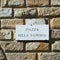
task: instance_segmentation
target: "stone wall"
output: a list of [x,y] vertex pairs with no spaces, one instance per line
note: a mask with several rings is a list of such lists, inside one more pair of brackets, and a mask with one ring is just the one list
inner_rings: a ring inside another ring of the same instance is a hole
[[[0,60],[60,60],[60,0],[0,0]],[[15,28],[17,24],[24,25],[30,25],[39,24],[37,25],[42,24],[48,24],[50,28],[49,29],[50,33],[49,31],[50,37],[48,41],[41,41],[43,40],[39,41],[26,41],[24,42],[20,41],[16,41],[16,34],[15,36],[16,32],[16,28]]]

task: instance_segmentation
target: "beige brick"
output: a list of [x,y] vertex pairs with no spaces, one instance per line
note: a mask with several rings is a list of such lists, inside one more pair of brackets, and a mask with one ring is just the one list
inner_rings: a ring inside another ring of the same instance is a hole
[[38,60],[59,60],[60,58],[60,53],[56,52],[58,53],[52,53],[54,52],[48,53],[49,52],[45,53],[38,53]]
[[[3,30],[11,31],[13,33],[11,35],[12,39],[10,40],[16,41],[16,29],[5,29]],[[3,40],[4,40],[4,39],[3,38]]]
[[17,5],[22,6],[24,5],[24,0],[9,0],[8,3],[8,5],[14,5],[19,6]]
[[36,60],[35,57],[36,56],[35,53],[6,53],[7,59],[10,60]]
[[26,0],[26,6],[44,6],[49,5],[49,0]]
[[16,28],[16,26],[17,24],[22,25],[23,25],[23,19],[1,19],[1,28]]
[[52,29],[56,28],[60,28],[60,18],[53,18],[51,19],[50,20],[50,28]]
[[53,29],[51,33],[51,38],[56,39],[60,38],[60,29]]
[[2,0],[2,7],[7,6],[5,5],[12,6],[16,6],[14,7],[18,6],[23,7],[24,5],[24,0]]
[[12,32],[12,39],[10,40],[16,41],[16,29],[4,29]]
[[46,19],[42,18],[38,18],[40,19],[25,19],[25,24],[28,25],[35,25],[46,24],[46,20],[45,22]]
[[15,42],[1,42],[0,44],[4,50],[5,51],[10,51],[14,52],[17,51],[22,51],[23,49],[23,43],[22,42],[18,42],[14,41]]
[[60,50],[60,41],[56,41],[52,44],[51,48],[52,46],[52,51],[55,50]]
[[38,12],[38,16],[56,16],[60,15],[60,7],[39,7],[41,8],[37,8]]
[[49,43],[41,42],[28,42],[30,43],[26,43],[26,50],[49,50]]
[[0,30],[0,40],[8,40],[12,39],[12,32],[8,30]]
[[51,0],[51,5],[60,5],[60,0]]
[[36,17],[36,12],[37,14],[36,8],[19,8],[21,9],[17,8],[17,10],[15,7],[14,12],[14,17],[22,17],[23,18],[27,17],[31,18],[29,17],[33,18],[31,17]]
[[0,8],[0,18],[3,17],[12,17],[12,8]]
[[7,2],[7,0],[1,0],[1,5],[2,7],[6,6]]

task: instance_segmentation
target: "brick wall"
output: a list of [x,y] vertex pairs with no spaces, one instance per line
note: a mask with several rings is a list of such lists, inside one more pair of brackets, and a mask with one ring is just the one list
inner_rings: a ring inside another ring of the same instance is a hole
[[[0,60],[60,60],[60,0],[0,0]],[[15,37],[16,32],[15,28],[17,24],[24,25],[43,24],[48,24],[50,26],[49,31],[50,37],[49,41],[26,41],[24,42],[20,41],[16,41],[16,35]]]

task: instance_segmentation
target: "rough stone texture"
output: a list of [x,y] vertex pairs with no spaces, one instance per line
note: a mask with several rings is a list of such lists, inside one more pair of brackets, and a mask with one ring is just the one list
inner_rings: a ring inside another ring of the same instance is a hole
[[3,28],[0,30],[10,31],[11,33],[12,40],[11,38],[11,40],[15,41],[16,39],[16,29],[15,28],[9,29],[11,28],[5,28],[7,29]]
[[25,3],[24,0],[2,0],[2,7],[5,7],[6,5],[11,6],[18,6],[23,7]]
[[36,56],[35,53],[6,53],[7,59],[10,60],[36,60],[35,57]]
[[7,0],[1,0],[1,7],[6,6]]
[[12,51],[13,52],[18,51],[22,51],[23,49],[23,43],[22,42],[18,42],[14,41],[15,42],[1,42],[0,44],[5,51]]
[[16,26],[17,24],[22,25],[23,25],[23,19],[1,19],[1,28],[16,28]]
[[26,50],[49,50],[49,43],[41,42],[28,42],[30,43],[26,43]]
[[60,5],[60,0],[51,0],[51,5]]
[[50,28],[52,29],[56,28],[60,28],[60,18],[53,18],[51,19],[50,20]]
[[52,46],[52,50],[60,50],[60,41],[56,41],[52,44],[51,48]]
[[58,39],[59,38],[60,40],[60,29],[53,29],[51,33],[51,38],[56,39]]
[[41,8],[37,8],[38,12],[38,16],[56,16],[60,15],[60,7],[39,7]]
[[3,17],[12,17],[12,8],[0,8],[0,18]]
[[0,8],[1,6],[1,0],[0,1]]
[[11,6],[15,5],[16,6],[20,6],[20,7],[24,6],[24,0],[6,0],[8,1],[8,5]]
[[11,36],[12,32],[8,30],[0,30],[0,40],[8,40],[12,39],[12,34]]
[[[13,40],[13,41],[16,41],[16,29],[7,29],[7,30],[6,29],[2,29],[7,31],[10,31],[11,32],[11,36],[12,38],[11,38],[11,42]],[[5,40],[8,40],[8,39],[5,39]],[[9,41],[10,41],[10,38]],[[5,32],[5,31],[4,31]],[[4,40],[4,39],[3,40]]]
[[0,60],[6,60],[5,54],[4,53],[0,45]]
[[[16,9],[15,7],[14,12],[14,17],[25,17],[23,18],[28,17],[32,17],[30,18],[35,17],[36,17],[37,11],[36,13],[36,8],[22,8],[18,9],[20,8]],[[18,11],[19,11],[19,12],[18,13]]]
[[26,6],[44,6],[49,5],[49,0],[26,0]]
[[28,25],[38,25],[43,24],[41,25],[45,24],[46,24],[46,23],[45,19],[41,18],[39,19],[25,19],[25,24]]
[[[0,51],[0,60],[60,60],[60,0],[0,0],[0,48],[1,46]],[[38,25],[42,25],[46,24],[44,25],[49,25],[49,40],[47,41],[41,41],[43,40],[39,41],[34,41],[36,40],[32,41],[28,41],[28,40],[24,42],[23,43],[21,39],[21,41],[17,41],[16,38],[16,28],[15,28],[17,24],[21,25],[25,24],[23,25],[36,25],[34,24]]]
[[56,52],[58,53],[51,53],[53,52],[49,53],[48,52],[46,53],[38,53],[38,60],[59,60],[60,58],[60,53]]

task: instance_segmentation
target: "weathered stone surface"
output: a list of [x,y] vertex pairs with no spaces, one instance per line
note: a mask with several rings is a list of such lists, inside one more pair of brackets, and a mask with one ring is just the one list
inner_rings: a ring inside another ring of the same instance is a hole
[[18,42],[14,41],[15,42],[1,42],[1,44],[2,48],[6,51],[12,51],[13,52],[18,51],[22,51],[23,49],[23,43],[22,42]]
[[0,8],[1,6],[1,0],[0,1]]
[[38,12],[38,16],[56,16],[60,15],[60,8],[58,7],[39,7],[41,8],[37,8]]
[[51,29],[56,28],[60,28],[60,18],[53,18],[51,19],[50,20],[50,27]]
[[6,60],[5,54],[4,53],[0,45],[0,60]]
[[1,28],[16,28],[16,26],[17,24],[22,25],[23,23],[23,19],[1,19]]
[[37,8],[22,8],[18,9],[20,8],[16,9],[15,7],[14,12],[14,17],[30,17],[28,18],[32,17],[30,18],[35,17],[36,17],[37,12],[36,9]]
[[49,0],[26,0],[26,6],[44,6],[49,5]]
[[35,53],[6,53],[7,59],[10,60],[36,60],[35,57],[36,57]]
[[6,40],[10,39],[9,40],[12,38],[12,34],[11,36],[12,32],[8,30],[0,30],[0,39],[3,40],[5,39]]
[[51,5],[60,5],[60,0],[51,0]]
[[45,19],[41,18],[39,19],[25,19],[25,24],[28,25],[33,25],[37,24],[38,25],[42,24],[46,24],[46,23]]
[[38,53],[38,60],[59,60],[60,58],[60,53],[56,52],[58,53],[54,53],[52,52],[50,53]]
[[49,50],[49,43],[39,42],[28,42],[30,43],[26,43],[26,50]]
[[53,29],[51,33],[51,38],[58,39],[56,38],[60,38],[60,29]]
[[8,4],[9,6],[14,5],[19,6],[17,5],[21,6],[24,6],[24,0],[8,0]]
[[0,17],[12,17],[12,8],[0,8]]
[[7,0],[1,0],[1,4],[2,8],[4,6],[6,6],[7,2]]
[[[11,36],[12,35],[11,37],[13,38],[11,40],[15,41],[16,39],[16,29],[7,29],[8,30],[12,32]],[[5,29],[5,30],[6,30],[6,29]]]
[[52,50],[60,50],[60,41],[55,41],[52,45]]
[[[11,37],[13,38],[11,40],[15,41],[16,40],[16,29],[3,29],[7,31],[9,31],[12,32]],[[8,39],[5,39],[5,40],[8,40]],[[4,31],[5,32],[5,31]],[[4,39],[3,39],[4,40]],[[10,40],[10,39],[9,40]]]
[[20,6],[24,5],[24,0],[18,0],[20,1],[16,0],[9,0],[8,3],[8,5],[22,5]]
[[2,0],[2,7],[7,6],[5,5],[12,6],[18,6],[23,7],[24,5],[24,0]]

